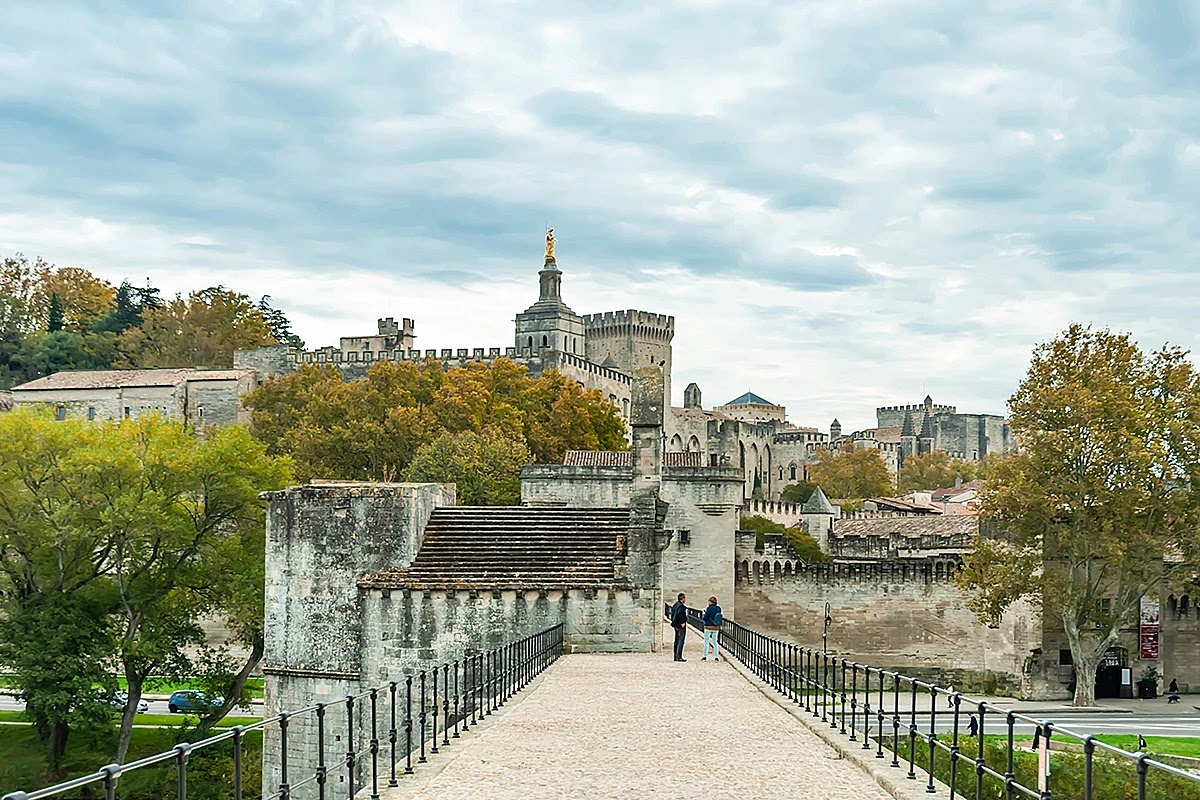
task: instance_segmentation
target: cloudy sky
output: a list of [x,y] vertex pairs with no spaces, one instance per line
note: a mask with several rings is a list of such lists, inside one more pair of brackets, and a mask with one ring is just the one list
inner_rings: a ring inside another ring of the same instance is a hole
[[1077,320],[1131,331],[1145,344],[1197,345],[1200,134],[1196,5],[1181,0],[956,2],[915,0],[600,2],[52,2],[3,3],[0,29],[0,254],[16,251],[90,269],[111,280],[152,281],[170,293],[220,283],[253,295],[271,294],[311,346],[373,330],[377,316],[414,317],[420,347],[510,346],[513,314],[535,301],[546,224],[555,226],[566,301],[579,313],[634,307],[675,315],[675,402],[694,379],[711,406],[750,389],[788,407],[792,421],[825,427],[836,414],[849,429],[870,426],[875,405],[918,401],[926,394],[970,412],[1002,412],[1035,344]]

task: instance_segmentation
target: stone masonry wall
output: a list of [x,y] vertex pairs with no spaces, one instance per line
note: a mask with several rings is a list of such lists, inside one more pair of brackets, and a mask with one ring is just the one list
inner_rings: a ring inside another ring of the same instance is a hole
[[794,564],[740,553],[737,587],[737,622],[810,647],[821,647],[825,602],[831,607],[828,647],[835,653],[867,664],[954,681],[976,681],[1031,693],[1035,688],[1024,674],[1032,651],[1041,646],[1041,624],[1037,611],[1022,601],[1008,610],[995,628],[983,625],[965,605],[966,594],[954,584],[952,572],[944,568],[939,575],[932,565],[913,565],[844,564],[798,569]]
[[[356,581],[363,572],[410,564],[420,545],[423,530],[435,506],[455,505],[454,488],[433,484],[319,484],[268,493],[265,598],[264,714],[268,717],[327,699],[333,702],[361,689],[365,601]],[[295,719],[289,730],[289,764],[294,774],[310,774],[316,766],[316,720],[311,714]],[[264,738],[264,791],[273,791],[279,778],[280,744],[277,729],[269,729]],[[328,742],[329,748],[344,755],[346,743]],[[347,737],[344,717],[337,733],[330,736]]]

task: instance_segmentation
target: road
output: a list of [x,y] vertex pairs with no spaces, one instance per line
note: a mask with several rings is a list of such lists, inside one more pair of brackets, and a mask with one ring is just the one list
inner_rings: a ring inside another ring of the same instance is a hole
[[[0,710],[12,710],[19,711],[24,710],[24,702],[12,695],[4,694],[0,696]],[[263,712],[262,700],[254,700],[249,710],[235,709],[236,716],[261,716]],[[149,700],[149,714],[170,714],[167,700],[162,700]]]

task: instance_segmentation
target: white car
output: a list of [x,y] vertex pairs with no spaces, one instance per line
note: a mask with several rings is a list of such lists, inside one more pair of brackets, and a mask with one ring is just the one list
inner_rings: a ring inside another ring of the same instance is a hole
[[[130,701],[126,692],[118,691],[109,697],[107,701],[109,705],[114,711],[123,712]],[[149,709],[149,703],[144,699],[139,699],[137,706],[137,713],[147,713]]]

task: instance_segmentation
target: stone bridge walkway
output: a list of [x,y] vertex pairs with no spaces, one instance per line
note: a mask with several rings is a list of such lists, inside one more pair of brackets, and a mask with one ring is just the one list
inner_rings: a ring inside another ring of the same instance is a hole
[[653,655],[566,655],[488,722],[421,766],[416,776],[402,780],[400,787],[380,792],[384,800],[534,800],[539,798],[746,799],[818,798],[869,800],[890,798],[873,779],[837,754],[726,663],[700,662],[699,636],[689,631],[687,663],[673,663],[669,653]]

